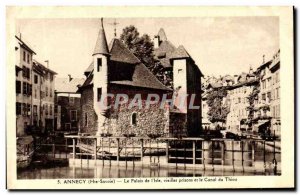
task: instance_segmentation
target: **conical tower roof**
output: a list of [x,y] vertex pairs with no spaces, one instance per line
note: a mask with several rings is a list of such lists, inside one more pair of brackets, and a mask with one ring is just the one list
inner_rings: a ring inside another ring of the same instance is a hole
[[158,33],[159,39],[161,41],[167,41],[167,37],[163,28],[161,28]]
[[98,54],[110,55],[109,54],[109,53],[106,37],[103,25],[103,18],[101,18],[101,26],[99,31],[97,40],[94,50],[93,55]]

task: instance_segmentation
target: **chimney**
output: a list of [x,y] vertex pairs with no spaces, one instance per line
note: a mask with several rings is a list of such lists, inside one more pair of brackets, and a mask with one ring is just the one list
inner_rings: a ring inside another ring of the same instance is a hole
[[265,55],[263,55],[263,65],[265,62]]
[[159,47],[159,40],[160,42],[159,37],[157,34],[155,37],[154,35],[154,41],[153,39],[154,44],[154,47],[155,49]]
[[238,81],[238,75],[234,75],[234,83],[235,85]]
[[69,83],[73,78],[71,76],[71,74],[68,74],[69,79]]
[[251,65],[250,64],[249,74],[253,74],[253,69]]
[[49,69],[49,60],[47,60],[43,61],[47,63],[47,69]]

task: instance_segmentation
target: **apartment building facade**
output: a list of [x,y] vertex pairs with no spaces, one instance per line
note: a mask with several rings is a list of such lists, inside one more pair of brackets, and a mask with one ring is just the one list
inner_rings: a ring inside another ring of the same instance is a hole
[[[281,124],[280,115],[280,49],[273,57],[273,59],[265,63],[261,66],[257,70],[260,76],[259,89],[259,93],[255,104],[256,111],[253,117],[257,120],[256,131],[261,132],[263,131],[268,134],[274,134],[280,136],[280,128]],[[265,132],[264,129],[268,129]]]
[[19,37],[15,35],[15,50],[16,62],[15,66],[16,72],[16,132],[17,136],[22,136],[26,135],[29,130],[29,126],[31,125],[32,117],[31,109],[32,107],[32,67],[33,63],[32,58],[36,53]]
[[32,56],[36,54],[19,36],[15,36],[15,50],[16,62],[15,66],[16,70],[16,132],[17,136],[24,136],[29,135],[36,132],[43,133],[52,129],[53,129],[54,89],[54,77],[56,73],[35,60],[34,61]]

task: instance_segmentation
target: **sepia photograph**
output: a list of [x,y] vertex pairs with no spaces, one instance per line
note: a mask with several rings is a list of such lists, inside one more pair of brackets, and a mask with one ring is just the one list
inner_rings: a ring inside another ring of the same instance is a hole
[[[293,7],[277,7],[278,14],[268,14],[268,8],[261,8],[265,14],[239,14],[239,8],[221,8],[225,14],[236,10],[236,14],[213,15],[203,14],[198,16],[188,15],[159,16],[152,17],[139,10],[137,16],[128,15],[117,16],[99,10],[100,15],[84,15],[89,8],[80,9],[77,17],[61,17],[59,8],[52,7],[53,13],[47,13],[45,17],[33,17],[38,8],[23,8],[9,7],[7,17],[15,22],[9,24],[8,40],[11,60],[7,65],[11,71],[9,76],[12,82],[10,103],[12,109],[7,120],[13,126],[7,125],[8,163],[9,168],[8,177],[11,188],[18,188],[17,182],[25,182],[21,187],[31,184],[30,188],[69,188],[89,189],[91,184],[103,188],[136,188],[163,188],[174,189],[189,183],[190,188],[219,188],[226,188],[293,187],[293,173],[294,109],[293,100],[283,101],[293,97],[293,50],[293,17],[287,17],[288,39],[282,40],[282,13],[293,15]],[[23,9],[25,16],[15,17],[13,12]],[[53,181],[48,185],[40,185],[33,182]],[[278,184],[282,178],[289,178],[286,183]],[[268,182],[255,185],[255,180]],[[245,178],[252,178],[250,185]],[[292,158],[284,157],[292,154]],[[244,7],[246,11],[252,10]]]

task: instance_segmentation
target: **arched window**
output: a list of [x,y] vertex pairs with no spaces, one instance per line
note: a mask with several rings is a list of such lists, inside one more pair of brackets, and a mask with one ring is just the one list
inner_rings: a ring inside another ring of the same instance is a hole
[[132,113],[131,118],[131,125],[134,125],[134,127],[137,123],[137,113]]

